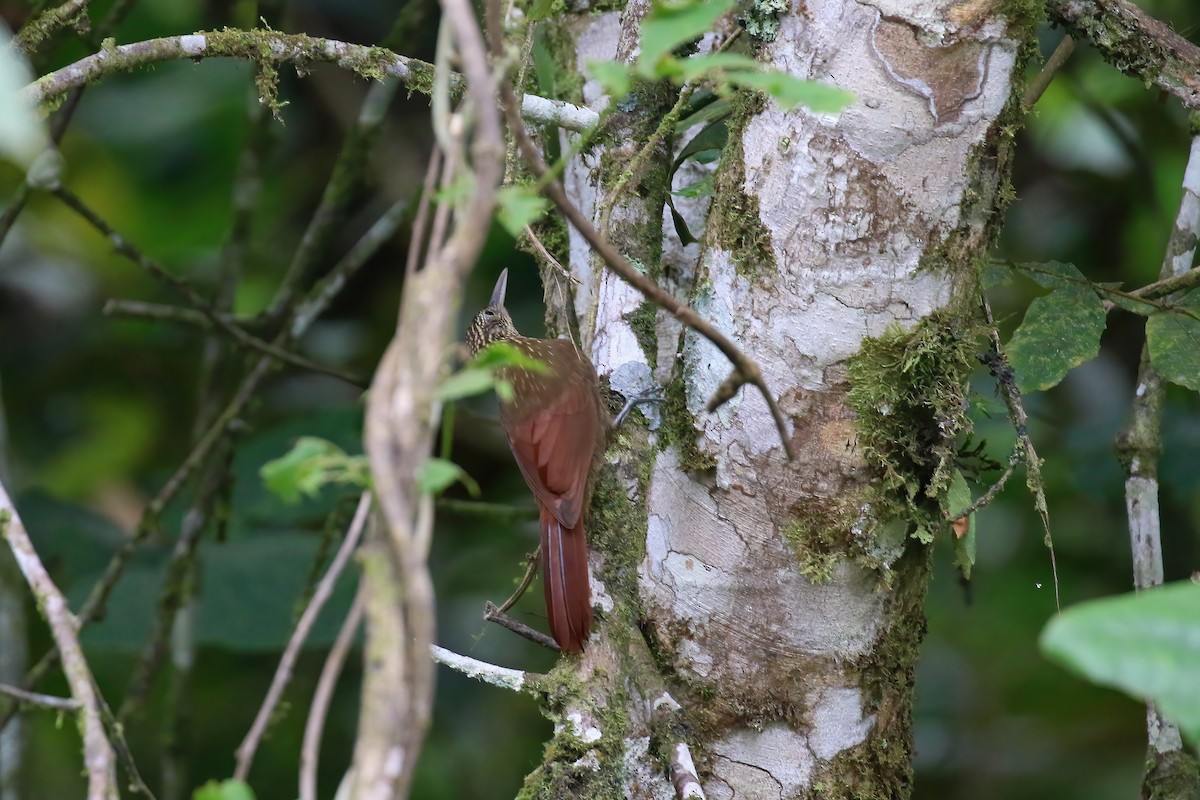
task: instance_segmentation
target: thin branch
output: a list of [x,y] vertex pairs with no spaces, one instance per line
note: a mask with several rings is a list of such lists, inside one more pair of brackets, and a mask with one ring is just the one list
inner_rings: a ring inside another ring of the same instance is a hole
[[31,56],[42,42],[51,37],[57,29],[72,23],[83,14],[86,22],[86,8],[90,0],[67,0],[61,5],[46,11],[24,25],[14,38],[14,49],[27,56]]
[[1051,20],[1067,28],[1075,38],[1086,40],[1096,48],[1108,63],[1148,84],[1152,83],[1175,97],[1188,109],[1200,111],[1200,49],[1128,0],[1049,0],[1046,10]]
[[[1125,499],[1132,557],[1133,584],[1137,592],[1161,585],[1164,577],[1159,499],[1158,464],[1163,444],[1161,425],[1163,400],[1165,393],[1164,381],[1152,363],[1148,345],[1143,343],[1129,426],[1117,436],[1116,453],[1125,471]],[[1167,785],[1183,794],[1196,794],[1196,762],[1185,752],[1178,727],[1163,717],[1154,703],[1146,703],[1148,749],[1142,793],[1145,797],[1159,796]],[[1200,135],[1192,140],[1183,182],[1183,194],[1160,270],[1160,285],[1190,274],[1200,232]]]
[[1146,300],[1153,300],[1165,297],[1169,295],[1188,290],[1200,285],[1200,266],[1181,273],[1173,274],[1160,280],[1129,293],[1133,297]]
[[47,573],[4,486],[0,483],[0,532],[14,554],[18,566],[37,601],[38,608],[50,629],[56,647],[62,658],[63,670],[73,699],[79,704],[80,726],[83,744],[84,768],[88,776],[87,800],[115,800],[118,796],[115,774],[115,754],[104,730],[100,709],[99,693],[78,639],[78,624],[71,613],[66,599]]
[[[38,79],[22,90],[22,97],[28,102],[39,105],[53,101],[71,89],[100,80],[112,74],[165,61],[227,57],[253,61],[269,60],[275,65],[291,63],[302,67],[315,62],[334,64],[368,78],[396,77],[413,91],[428,92],[432,66],[426,62],[401,56],[379,47],[371,47],[299,34],[286,34],[275,31],[228,29],[154,39],[114,47],[84,58]],[[527,95],[520,108],[532,124],[550,125],[577,132],[590,130],[600,120],[597,112],[562,101]],[[461,76],[452,76],[452,87],[461,91]]]
[[502,523],[524,522],[538,519],[539,512],[536,506],[512,505],[463,500],[441,497],[435,502],[438,509],[466,516],[484,517],[491,520]]
[[326,659],[317,683],[304,730],[299,765],[299,800],[317,800],[317,781],[320,746],[329,707],[347,656],[364,615],[364,604],[363,591],[360,586],[349,612]]
[[1049,552],[1054,589],[1056,610],[1061,611],[1060,589],[1057,571],[1056,556],[1053,544],[1041,470],[1041,463],[1028,432],[1028,419],[1013,371],[1004,354],[989,303],[985,296],[982,300],[982,306],[993,350],[981,358],[998,384],[1017,437],[1017,445],[1024,453],[1027,486],[1034,495],[1035,508],[1043,525],[1045,544]]
[[[539,182],[541,192],[555,205],[605,262],[609,268],[648,299],[671,313],[683,323],[713,343],[731,362],[733,370],[706,405],[710,413],[734,397],[744,384],[752,384],[761,392],[773,417],[788,459],[793,460],[795,455],[785,419],[774,397],[768,388],[758,363],[746,354],[717,328],[637,269],[602,235],[570,200],[559,181],[547,179],[549,169],[527,131],[517,108],[514,91],[509,81],[500,81],[501,104],[505,112],[510,131],[517,141],[527,167]],[[489,0],[487,14],[494,57],[502,57],[499,12],[496,0]]]
[[1022,106],[1026,109],[1032,108],[1042,96],[1057,72],[1061,69],[1075,49],[1076,43],[1073,37],[1066,34],[1060,41],[1035,78],[1028,86],[1022,98]]
[[25,690],[18,687],[0,683],[0,693],[15,699],[17,703],[62,711],[75,711],[81,708],[80,702],[72,698],[64,698]]
[[363,492],[353,520],[342,544],[297,624],[284,651],[270,686],[251,728],[236,751],[236,765],[233,778],[243,781],[247,778],[258,746],[266,731],[274,710],[291,678],[295,663],[317,618],[333,591],[334,587],[360,540],[365,527],[372,500],[371,492]]
[[1025,463],[1025,453],[1022,442],[1019,441],[1010,456],[1008,465],[998,480],[982,495],[973,502],[967,509],[952,517],[947,521],[954,523],[966,519],[972,514],[989,505],[1003,488],[1018,464]]
[[360,378],[343,372],[334,367],[317,363],[250,334],[230,321],[227,316],[217,312],[186,280],[175,275],[147,256],[127,239],[116,232],[113,228],[79,197],[65,188],[58,188],[53,194],[103,235],[119,253],[177,291],[218,330],[229,336],[240,345],[262,352],[282,362],[304,369],[335,377],[353,385],[365,388],[368,383]]
[[529,690],[529,684],[541,676],[520,670],[505,668],[456,653],[436,645],[431,648],[431,654],[434,661],[450,668],[468,677],[496,687],[519,692]]
[[489,601],[485,603],[484,620],[497,624],[535,643],[557,652],[561,649],[555,641],[549,636],[520,622],[504,613]]

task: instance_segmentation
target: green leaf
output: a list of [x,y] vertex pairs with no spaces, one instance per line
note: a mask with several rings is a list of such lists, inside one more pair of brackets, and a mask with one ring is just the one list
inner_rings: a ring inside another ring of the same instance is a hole
[[1106,316],[1103,306],[1089,286],[1066,285],[1032,301],[1022,323],[1004,350],[1016,374],[1018,387],[1024,392],[1047,389],[1059,383],[1070,369],[1094,357],[1098,353],[1101,335],[1105,328]]
[[586,64],[587,71],[603,88],[606,94],[614,98],[621,98],[629,93],[632,79],[632,66],[624,63],[609,61],[589,60]]
[[679,46],[692,41],[713,29],[717,20],[734,6],[733,0],[657,0],[641,23],[640,55],[638,59],[639,71],[646,77],[664,77],[658,70],[662,59]]
[[529,371],[541,373],[548,371],[549,367],[543,362],[524,353],[518,348],[510,343],[502,341],[497,341],[480,351],[472,362],[474,366],[495,369],[503,367],[514,367]]
[[728,77],[730,83],[745,88],[750,88],[765,92],[777,102],[785,112],[801,105],[818,112],[837,113],[855,100],[854,95],[847,91],[819,82],[801,79],[781,72],[771,70],[758,72],[739,72]]
[[193,800],[255,800],[255,796],[249,785],[242,781],[230,779],[219,783],[212,779],[193,793]]
[[746,55],[724,52],[699,55],[677,60],[675,67],[679,76],[686,80],[708,77],[721,77],[723,73],[744,72],[759,72],[764,68],[762,63]]
[[[976,558],[976,534],[975,515],[971,514],[961,522],[966,524],[966,533],[960,536],[955,530],[955,565],[961,569],[964,577],[969,580]],[[970,508],[973,502],[970,487],[960,470],[954,470],[947,492],[945,507],[948,517],[953,518]]]
[[728,129],[724,117],[711,123],[688,142],[676,158],[674,170],[690,157],[696,156],[702,152],[714,150],[719,154],[724,147],[728,139]]
[[501,224],[514,238],[518,238],[523,232],[526,226],[540,219],[549,208],[549,204],[532,186],[522,184],[503,187],[497,191],[498,217]]
[[699,241],[691,232],[685,220],[675,207],[672,199],[668,196],[667,201],[667,205],[671,214],[673,225],[682,245],[686,246]]
[[1025,262],[1012,265],[1012,267],[1044,287],[1051,289],[1086,289],[1091,290],[1092,284],[1072,263],[1049,261],[1047,262]]
[[327,484],[334,483],[364,486],[368,483],[369,468],[364,456],[351,456],[332,442],[317,437],[301,436],[288,453],[263,465],[260,472],[266,487],[287,503],[296,503],[303,497],[315,497]]
[[[1147,345],[1152,363],[1161,375],[1172,382],[1195,391],[1200,391],[1200,321],[1179,311],[1163,311],[1149,315],[1146,324]],[[1200,292],[1191,292],[1179,306],[1194,313],[1200,312]]]
[[1181,582],[1140,592],[1083,603],[1069,609],[1050,621],[1040,637],[1040,646],[1045,656],[1097,684],[1116,688],[1136,698],[1151,701],[1194,742],[1200,741],[1200,636],[1200,585]]
[[21,97],[20,90],[33,79],[32,71],[26,61],[12,46],[9,29],[0,21],[0,156],[24,168],[28,169],[49,144],[44,127],[34,108]]
[[456,482],[461,482],[473,497],[479,496],[480,489],[477,483],[457,464],[448,460],[437,458],[429,458],[423,464],[417,475],[417,483],[421,492],[429,494],[438,494]]
[[492,389],[496,381],[493,370],[468,366],[448,377],[438,388],[438,397],[442,400],[448,402],[483,393]]
[[528,19],[531,21],[540,21],[548,18],[563,9],[563,5],[562,0],[534,0],[528,12]]
[[712,195],[714,191],[714,179],[712,175],[708,175],[699,181],[680,188],[671,192],[672,195],[680,197],[693,198]]

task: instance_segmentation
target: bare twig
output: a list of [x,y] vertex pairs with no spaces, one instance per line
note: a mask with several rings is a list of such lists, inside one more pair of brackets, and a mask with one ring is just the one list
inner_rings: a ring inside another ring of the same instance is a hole
[[247,332],[229,320],[227,315],[219,313],[184,279],[174,275],[149,257],[117,232],[79,197],[65,188],[59,188],[53,194],[102,234],[119,253],[148,272],[156,278],[168,284],[181,293],[193,307],[202,314],[216,328],[243,346],[260,351],[280,361],[304,369],[332,376],[351,384],[365,388],[366,382],[360,378],[350,375],[330,366],[317,363],[289,351],[273,343],[265,341]]
[[499,504],[439,497],[436,502],[437,509],[467,516],[476,516],[485,517],[494,521],[507,523],[529,521],[538,519],[539,512],[536,506],[512,505]]
[[1026,109],[1032,108],[1045,92],[1057,71],[1063,66],[1075,49],[1075,39],[1069,35],[1065,35],[1060,41],[1035,78],[1028,86],[1022,98],[1022,106]]
[[77,711],[80,707],[80,702],[72,698],[65,698],[29,691],[5,684],[0,684],[0,693],[15,699],[18,703],[62,711]]
[[299,764],[299,800],[317,800],[317,781],[320,746],[328,710],[339,678],[356,633],[361,624],[364,612],[363,594],[361,587],[326,659],[317,683],[304,731]]
[[950,523],[958,522],[967,518],[974,513],[990,504],[1002,489],[1015,470],[1017,465],[1025,462],[1026,457],[1022,442],[1019,441],[1010,456],[1008,465],[998,480],[982,495],[973,502],[968,508],[954,516],[949,518]]
[[[1132,400],[1130,425],[1117,436],[1116,453],[1125,471],[1125,496],[1132,557],[1133,584],[1137,592],[1161,585],[1164,577],[1159,506],[1158,463],[1162,447],[1161,419],[1165,382],[1152,364],[1148,345],[1143,343],[1136,387]],[[1178,727],[1161,715],[1153,702],[1146,705],[1148,748],[1142,794],[1146,797],[1159,796],[1165,786],[1175,787],[1185,795],[1198,792],[1196,762],[1185,752]],[[1193,138],[1183,184],[1183,195],[1160,271],[1160,284],[1176,280],[1189,272],[1195,255],[1200,227],[1200,135]]]
[[[432,69],[428,63],[397,55],[381,48],[355,45],[340,41],[263,30],[245,31],[230,29],[154,39],[118,46],[87,57],[40,78],[22,90],[22,98],[37,105],[51,102],[71,89],[97,81],[111,74],[165,61],[227,57],[258,61],[266,54],[277,63],[331,63],[373,77],[384,75],[395,77],[415,90],[427,88],[419,79]],[[551,125],[578,132],[587,131],[597,123],[599,116],[589,109],[561,101],[527,95],[521,107],[524,115],[534,124]],[[461,78],[452,75],[452,86],[457,89],[461,86]]]
[[14,38],[14,49],[26,55],[32,55],[39,45],[52,35],[59,28],[71,24],[82,15],[86,23],[86,8],[90,0],[68,0],[60,5],[41,14],[35,19],[28,21]]
[[535,643],[556,651],[560,650],[558,644],[549,636],[511,617],[504,613],[489,601],[485,603],[484,620],[497,624]]
[[[549,170],[536,145],[530,137],[519,113],[513,89],[509,81],[501,81],[500,88],[502,103],[510,131],[518,143],[527,167],[539,182],[540,191],[555,205],[605,262],[609,268],[648,299],[666,310],[711,342],[728,358],[734,369],[706,405],[710,413],[732,398],[744,384],[751,384],[761,392],[773,417],[788,459],[795,459],[794,450],[783,414],[767,386],[759,365],[713,325],[637,269],[602,235],[570,200],[558,180],[546,180]],[[494,57],[502,57],[502,33],[497,0],[489,0],[487,16]]]
[[115,757],[112,746],[105,733],[101,717],[99,694],[78,639],[78,624],[71,614],[67,601],[50,577],[36,552],[4,486],[0,483],[0,532],[13,552],[19,568],[36,599],[39,610],[49,627],[57,649],[61,656],[65,675],[73,699],[79,704],[80,726],[83,743],[84,767],[88,777],[87,800],[115,800],[118,796],[115,774]]
[[1017,437],[1017,446],[1023,451],[1028,487],[1034,496],[1035,507],[1043,526],[1045,544],[1049,552],[1054,589],[1056,610],[1062,611],[1055,553],[1041,471],[1041,461],[1028,434],[1028,417],[1011,367],[1005,357],[989,303],[985,296],[982,300],[982,307],[988,327],[988,334],[992,344],[992,351],[981,358],[997,382],[1004,400]]
[[431,653],[433,660],[466,676],[490,685],[515,691],[528,691],[530,681],[542,677],[525,671],[501,667],[459,654],[438,646],[432,646]]
[[1090,42],[1111,65],[1147,83],[1151,83],[1176,97],[1187,109],[1200,110],[1200,49],[1128,0],[1049,0],[1046,10],[1053,21],[1066,27],[1074,37]]
[[[488,613],[506,613],[523,595],[532,583],[540,561],[541,551],[540,546],[528,557],[525,573],[515,589],[498,609],[491,605],[490,600],[485,610],[485,620]],[[488,610],[494,608],[494,612]]]
[[334,587],[360,540],[365,527],[372,500],[370,492],[363,492],[353,520],[342,544],[292,633],[266,695],[251,728],[236,751],[235,779],[245,780],[249,773],[259,743],[265,734],[273,712],[291,678],[295,663],[319,614],[333,591]]

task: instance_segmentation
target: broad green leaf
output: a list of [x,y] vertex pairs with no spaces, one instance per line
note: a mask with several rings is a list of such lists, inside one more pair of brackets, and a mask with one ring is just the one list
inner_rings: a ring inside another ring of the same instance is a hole
[[719,76],[723,73],[759,72],[764,68],[762,63],[746,55],[725,52],[700,55],[693,56],[685,59],[678,59],[675,67],[678,75],[687,80],[714,75]]
[[672,198],[668,196],[667,201],[667,205],[671,214],[673,225],[682,245],[686,246],[699,241],[691,232],[685,220],[675,207]]
[[[1149,315],[1146,324],[1147,345],[1152,363],[1161,375],[1172,382],[1195,391],[1200,391],[1200,321],[1179,311],[1162,311]],[[1194,313],[1200,313],[1200,292],[1192,292],[1180,306]]]
[[740,87],[754,89],[765,92],[777,102],[783,110],[787,111],[801,105],[818,112],[837,113],[854,101],[854,95],[847,91],[819,82],[801,79],[781,72],[771,70],[759,72],[741,72],[728,75],[729,82]]
[[1004,262],[990,261],[983,267],[983,287],[988,290],[1008,285],[1011,283],[1014,268],[1011,264]]
[[682,118],[676,129],[677,133],[684,131],[698,124],[707,124],[718,119],[728,118],[732,111],[732,104],[728,98],[719,97],[711,89],[706,88],[695,91],[690,105],[693,110]]
[[19,91],[34,78],[26,60],[12,46],[9,28],[0,20],[0,157],[9,160],[27,170],[49,144],[44,127],[34,108],[24,101]]
[[641,47],[638,62],[640,72],[647,77],[662,76],[658,71],[660,60],[681,45],[688,43],[713,29],[717,20],[734,6],[733,0],[657,0],[641,23]]
[[333,483],[365,486],[368,481],[369,470],[364,456],[351,456],[332,442],[316,437],[300,437],[288,453],[263,465],[261,472],[262,479],[268,488],[287,503],[296,503],[303,497],[314,497],[328,484]]
[[448,377],[438,388],[438,397],[442,400],[447,402],[486,392],[495,385],[496,380],[493,370],[474,367],[467,367]]
[[1005,349],[1009,362],[1015,370],[1018,387],[1024,392],[1047,389],[1059,383],[1070,369],[1094,357],[1097,353],[1106,322],[1106,314],[1100,301],[1089,287],[1070,285],[1056,290],[1031,302],[1022,322]]
[[193,793],[193,800],[255,800],[255,796],[248,784],[239,780],[228,780],[221,782],[211,780]]
[[526,226],[540,219],[547,211],[549,204],[531,185],[513,185],[504,187],[497,192],[498,218],[501,224],[514,238],[518,238],[523,232]]
[[[971,514],[963,521],[966,525],[966,533],[960,536],[955,531],[955,565],[961,569],[964,577],[970,579],[976,556],[976,535],[975,514]],[[952,518],[967,510],[972,505],[973,501],[969,485],[960,470],[954,470],[947,492],[945,506],[948,517]]]
[[1200,634],[1200,586],[1186,581],[1140,592],[1083,603],[1069,609],[1050,621],[1040,637],[1040,648],[1048,658],[1098,684],[1116,688],[1136,698],[1155,702],[1164,715],[1175,722],[1194,743],[1200,741]]
[[587,71],[604,89],[605,93],[614,98],[621,98],[629,93],[632,79],[632,66],[624,63],[609,61],[590,60],[586,64]]
[[417,475],[417,483],[421,492],[429,494],[438,494],[456,482],[461,482],[472,496],[477,496],[481,493],[478,484],[457,464],[449,460],[437,458],[429,458],[423,464]]
[[724,147],[728,139],[728,130],[724,117],[711,123],[688,142],[680,152],[675,161],[675,169],[687,159],[705,151],[715,150],[719,154]]

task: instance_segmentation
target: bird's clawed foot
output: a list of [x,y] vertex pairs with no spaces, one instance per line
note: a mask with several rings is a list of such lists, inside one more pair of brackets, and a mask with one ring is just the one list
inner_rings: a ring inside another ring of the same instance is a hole
[[613,428],[615,429],[620,427],[635,406],[648,403],[661,403],[666,401],[666,397],[660,388],[655,387],[628,398],[622,410],[618,413],[613,422]]

